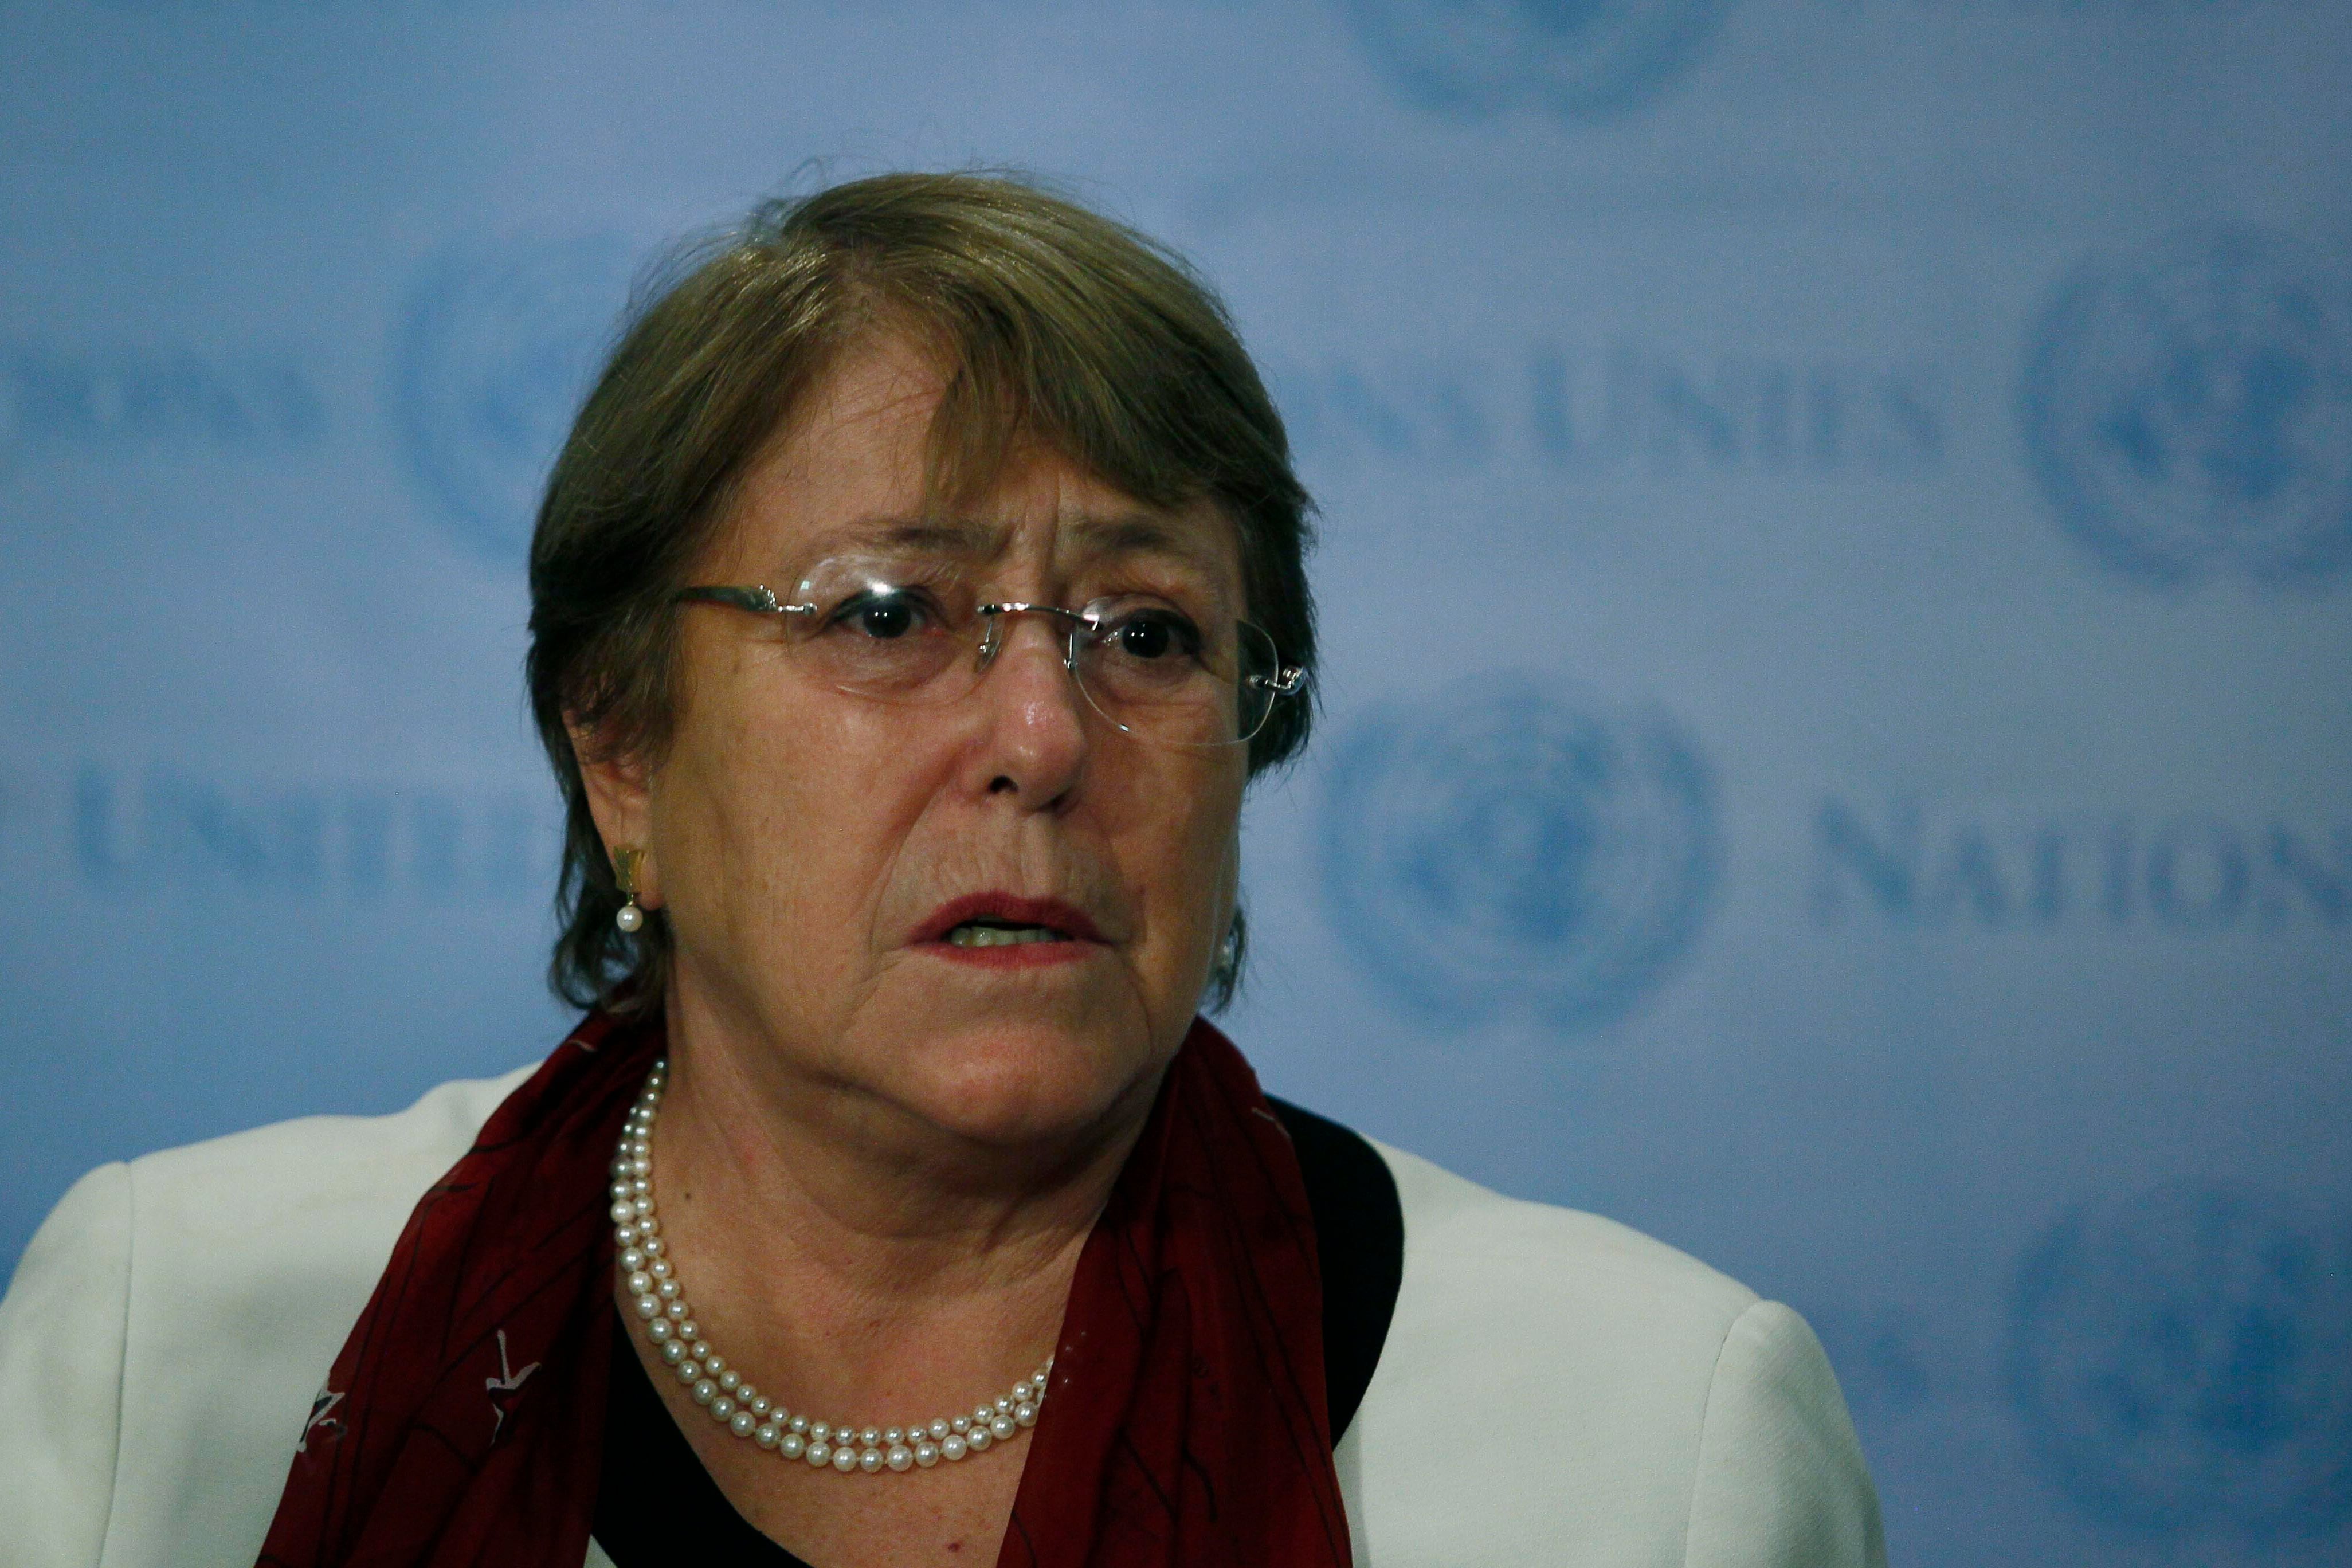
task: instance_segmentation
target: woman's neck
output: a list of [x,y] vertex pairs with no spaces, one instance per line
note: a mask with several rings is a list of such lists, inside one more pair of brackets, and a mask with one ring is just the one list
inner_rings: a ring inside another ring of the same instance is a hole
[[1131,1086],[1095,1123],[1011,1145],[984,1143],[940,1128],[869,1091],[795,1069],[783,1054],[754,1047],[673,1013],[669,1078],[654,1133],[656,1195],[672,1259],[706,1338],[771,1396],[815,1415],[886,1423],[952,1413],[1024,1376],[1053,1351],[1076,1261],[1149,1111],[1158,1079]]

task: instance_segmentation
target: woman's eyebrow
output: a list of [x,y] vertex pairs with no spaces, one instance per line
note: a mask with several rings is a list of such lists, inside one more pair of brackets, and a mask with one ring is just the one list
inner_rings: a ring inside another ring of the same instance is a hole
[[1085,557],[1139,554],[1160,555],[1212,570],[1219,563],[1219,554],[1200,537],[1200,530],[1149,514],[1128,513],[1110,517],[1087,517],[1072,522],[1068,529]]
[[828,553],[843,551],[870,551],[897,554],[938,554],[971,560],[984,560],[1001,552],[1005,539],[1004,530],[978,521],[932,517],[883,516],[857,520],[823,535],[816,547]]
[[[861,518],[823,534],[812,546],[820,554],[870,552],[880,554],[940,556],[977,564],[1002,556],[1013,533],[1006,524],[983,520],[898,515]],[[1121,556],[1151,555],[1213,573],[1223,558],[1197,528],[1146,512],[1075,518],[1064,525],[1065,534],[1081,560],[1097,560]]]

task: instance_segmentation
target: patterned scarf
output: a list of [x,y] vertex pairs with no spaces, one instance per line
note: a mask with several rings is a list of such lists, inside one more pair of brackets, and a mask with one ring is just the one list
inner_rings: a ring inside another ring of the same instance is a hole
[[[581,1568],[595,1508],[614,1312],[607,1173],[624,1117],[664,1038],[660,1025],[631,1025],[594,1014],[486,1122],[473,1148],[421,1199],[314,1405],[258,1562],[263,1568]],[[1045,1409],[1036,1427],[998,1568],[1145,1568],[1180,1564],[1348,1568],[1349,1543],[1330,1451],[1315,1236],[1296,1156],[1244,1059],[1218,1031],[1196,1020],[1077,1265]]]

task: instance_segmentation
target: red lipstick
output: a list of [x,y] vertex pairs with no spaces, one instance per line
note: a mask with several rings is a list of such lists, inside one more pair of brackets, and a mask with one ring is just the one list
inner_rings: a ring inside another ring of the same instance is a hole
[[911,942],[928,952],[960,963],[992,968],[1023,968],[1076,961],[1093,952],[1104,941],[1098,929],[1086,912],[1060,900],[1025,898],[1001,892],[987,892],[958,898],[936,909],[915,931]]

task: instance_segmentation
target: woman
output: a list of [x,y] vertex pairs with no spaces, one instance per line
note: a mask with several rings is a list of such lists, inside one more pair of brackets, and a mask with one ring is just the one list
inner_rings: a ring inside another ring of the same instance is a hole
[[1238,819],[1246,782],[1305,743],[1314,626],[1302,566],[1305,505],[1274,409],[1219,307],[1178,263],[1129,232],[1025,185],[970,176],[887,176],[775,207],[700,260],[635,321],[587,403],[552,478],[533,551],[532,697],[571,814],[555,980],[589,1016],[530,1078],[449,1087],[381,1122],[299,1122],[94,1173],[43,1227],[0,1314],[0,1508],[25,1563],[1877,1563],[1877,1510],[1832,1379],[1802,1321],[1664,1247],[1591,1217],[1509,1202],[1264,1097],[1234,1047],[1195,1016],[1239,965]]

